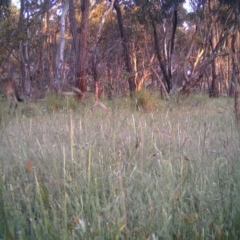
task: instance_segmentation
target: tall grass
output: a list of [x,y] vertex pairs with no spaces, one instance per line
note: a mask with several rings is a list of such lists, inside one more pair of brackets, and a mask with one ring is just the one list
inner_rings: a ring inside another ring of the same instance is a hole
[[44,104],[30,106],[35,114],[26,116],[19,110],[15,117],[2,114],[0,142],[0,239],[148,239],[240,239],[240,177],[239,143],[233,117],[233,104],[231,99],[208,99],[203,96],[197,96],[191,99],[178,99],[167,102],[158,102],[153,112],[140,111],[134,110],[128,100],[116,100],[112,102],[105,102],[109,110],[98,107],[93,109],[87,105],[81,105],[75,111],[63,107],[58,111],[46,111]]

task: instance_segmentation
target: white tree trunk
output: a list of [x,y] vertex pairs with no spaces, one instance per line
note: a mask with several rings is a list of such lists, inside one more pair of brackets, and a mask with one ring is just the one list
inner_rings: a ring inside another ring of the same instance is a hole
[[57,53],[56,56],[55,76],[55,80],[54,83],[55,87],[59,92],[60,88],[60,82],[64,82],[64,71],[63,73],[64,65],[64,57],[65,39],[65,19],[69,8],[69,4],[68,0],[63,0],[62,9],[62,13],[59,25],[60,29],[60,35]]

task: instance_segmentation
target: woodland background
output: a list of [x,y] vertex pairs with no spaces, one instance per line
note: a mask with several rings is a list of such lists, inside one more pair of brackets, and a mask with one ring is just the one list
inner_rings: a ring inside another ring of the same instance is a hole
[[228,0],[190,0],[188,12],[183,6],[185,0],[143,0],[123,1],[117,0],[105,1],[101,0],[97,1],[83,0],[79,1],[69,0],[42,0],[36,1],[20,0],[20,9],[12,4],[10,0],[0,0],[0,73],[2,77],[9,76],[19,80],[24,95],[33,99],[43,98],[47,90],[61,92],[74,91],[81,100],[85,91],[95,92],[96,102],[103,91],[111,99],[115,96],[131,95],[135,92],[144,88],[161,92],[161,97],[168,98],[177,93],[188,95],[195,88],[209,93],[209,97],[228,96],[235,96],[235,108],[237,119],[240,118],[239,90],[240,78],[239,70],[240,28],[240,1]]
[[[6,0],[0,0],[0,78],[12,77],[18,84],[25,101],[16,109],[15,114],[6,114],[6,103],[0,105],[0,239],[14,240],[57,239],[75,240],[127,239],[136,240],[201,239],[240,239],[240,143],[240,129],[235,120],[240,121],[240,51],[240,0],[190,0],[192,11],[188,12],[183,6],[184,0],[81,1],[69,0],[37,0],[33,1],[21,0],[18,8]],[[81,105],[75,96],[80,99]]]

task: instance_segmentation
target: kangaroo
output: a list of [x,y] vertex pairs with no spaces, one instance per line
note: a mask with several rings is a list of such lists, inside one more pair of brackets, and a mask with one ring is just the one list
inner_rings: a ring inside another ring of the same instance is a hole
[[16,82],[12,79],[11,78],[8,78],[0,80],[0,93],[5,96],[10,103],[10,105],[8,113],[10,114],[11,109],[13,106],[13,104],[15,104],[14,113],[18,106],[18,102],[23,102],[23,100],[19,95]]

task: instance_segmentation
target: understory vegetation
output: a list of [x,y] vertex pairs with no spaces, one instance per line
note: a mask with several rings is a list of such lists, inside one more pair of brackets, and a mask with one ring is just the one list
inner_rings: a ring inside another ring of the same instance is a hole
[[5,114],[6,105],[1,103],[0,134],[0,239],[100,239],[219,239],[240,239],[240,182],[239,137],[234,120],[233,99],[227,98],[210,99],[203,95],[197,95],[190,98],[179,98],[163,101],[154,99],[150,109],[139,107],[139,102],[121,98],[103,102],[104,108],[99,105],[94,109],[86,99],[84,104],[75,103],[71,98],[63,100],[53,97],[43,102],[26,104],[19,107],[14,115]]

